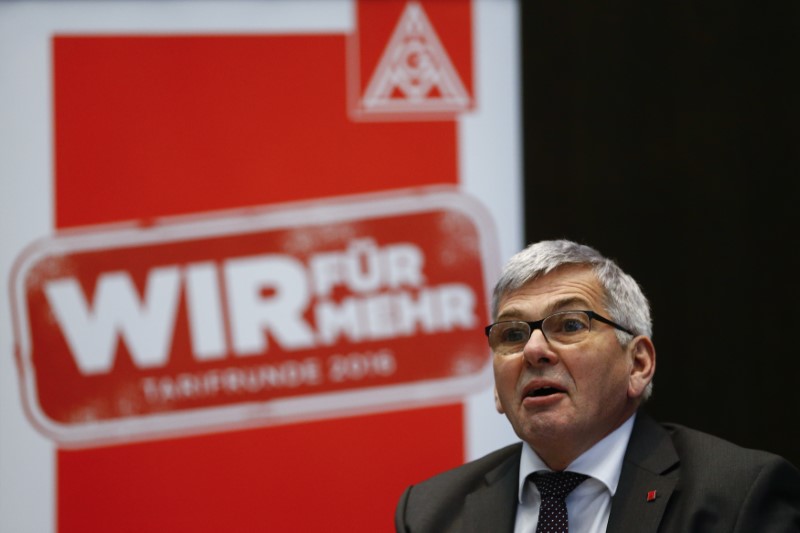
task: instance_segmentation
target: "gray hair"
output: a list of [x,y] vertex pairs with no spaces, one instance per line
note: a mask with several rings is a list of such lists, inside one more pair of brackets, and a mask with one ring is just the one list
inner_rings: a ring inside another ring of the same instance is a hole
[[[492,301],[492,316],[496,318],[500,300],[529,282],[546,274],[563,265],[585,265],[591,268],[604,291],[603,304],[611,320],[629,329],[637,334],[652,336],[652,323],[649,304],[637,282],[613,261],[603,256],[594,248],[567,240],[547,240],[532,244],[516,254],[508,261],[494,289]],[[621,345],[625,346],[634,337],[622,331],[616,330],[617,337]],[[644,393],[643,400],[650,396],[652,389],[652,381]]]

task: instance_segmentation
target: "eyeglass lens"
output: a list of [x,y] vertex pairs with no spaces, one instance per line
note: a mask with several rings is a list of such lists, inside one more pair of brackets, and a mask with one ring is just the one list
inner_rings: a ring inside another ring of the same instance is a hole
[[[582,341],[591,330],[591,318],[583,312],[561,312],[549,316],[544,319],[541,326],[542,331],[546,339],[551,343],[566,344],[571,344]],[[503,321],[493,325],[489,334],[489,344],[493,351],[501,356],[521,352],[533,332],[528,322],[521,321]]]

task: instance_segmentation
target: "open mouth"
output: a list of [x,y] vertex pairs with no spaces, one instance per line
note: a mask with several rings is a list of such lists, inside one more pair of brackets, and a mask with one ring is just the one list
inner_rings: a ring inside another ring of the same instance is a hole
[[530,390],[526,395],[526,397],[542,397],[549,396],[555,394],[564,392],[563,390],[553,387],[543,387]]

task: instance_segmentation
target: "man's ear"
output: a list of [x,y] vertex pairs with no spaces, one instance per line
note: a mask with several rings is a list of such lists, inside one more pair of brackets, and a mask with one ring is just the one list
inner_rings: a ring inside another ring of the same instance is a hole
[[656,354],[654,345],[651,339],[646,336],[640,336],[633,339],[628,347],[628,352],[632,363],[631,367],[628,391],[628,397],[636,399],[640,399],[646,388],[653,378],[656,366]]
[[494,393],[495,405],[496,409],[500,414],[504,414],[504,410],[500,401],[496,385],[494,388]]

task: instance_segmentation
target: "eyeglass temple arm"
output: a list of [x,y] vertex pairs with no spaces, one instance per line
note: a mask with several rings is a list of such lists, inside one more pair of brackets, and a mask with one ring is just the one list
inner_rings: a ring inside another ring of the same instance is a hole
[[592,318],[612,326],[618,329],[631,335],[636,335],[632,331],[596,313],[592,311],[587,311],[587,314]]

